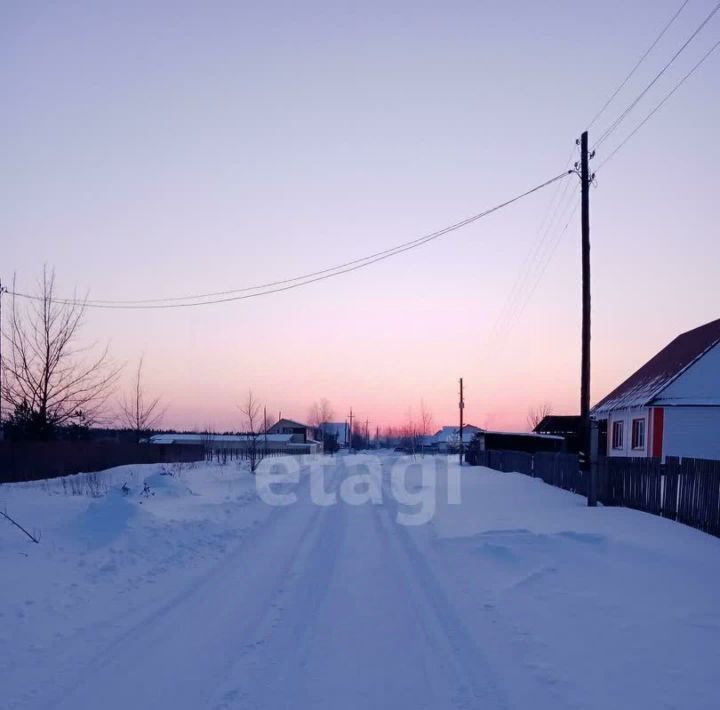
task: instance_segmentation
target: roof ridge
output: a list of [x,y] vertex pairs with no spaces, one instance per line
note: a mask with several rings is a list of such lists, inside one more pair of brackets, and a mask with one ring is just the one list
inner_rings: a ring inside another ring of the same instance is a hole
[[654,400],[674,382],[686,372],[699,360],[703,357],[720,343],[720,337],[719,337],[693,359],[683,367],[679,369],[675,375],[669,378],[667,382],[658,389],[649,401]]
[[646,406],[699,360],[720,343],[720,319],[716,319],[697,327],[690,329],[678,335],[624,380],[593,407],[592,412],[598,414],[625,408]]

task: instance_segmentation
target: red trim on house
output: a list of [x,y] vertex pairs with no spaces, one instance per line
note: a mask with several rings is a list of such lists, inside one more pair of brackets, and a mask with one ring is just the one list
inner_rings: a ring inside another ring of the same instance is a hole
[[652,454],[654,441],[653,420],[653,408],[649,406],[648,411],[646,438],[646,456],[651,458]]
[[652,409],[653,416],[652,439],[652,456],[658,458],[662,458],[663,452],[664,413],[664,409],[660,407]]

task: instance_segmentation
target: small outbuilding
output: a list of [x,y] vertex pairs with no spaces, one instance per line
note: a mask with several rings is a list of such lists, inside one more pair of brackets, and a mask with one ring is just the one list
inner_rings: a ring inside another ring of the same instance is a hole
[[533,433],[547,435],[562,437],[565,441],[565,450],[571,453],[579,453],[581,448],[582,434],[582,418],[578,415],[546,415],[533,430]]

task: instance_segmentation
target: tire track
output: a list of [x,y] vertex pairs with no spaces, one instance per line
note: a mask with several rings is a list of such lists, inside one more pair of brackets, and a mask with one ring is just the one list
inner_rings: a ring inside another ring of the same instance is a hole
[[[383,497],[385,504],[377,513],[378,523],[390,549],[397,559],[398,569],[402,570],[408,582],[409,594],[418,621],[425,629],[430,646],[441,651],[447,658],[443,665],[445,672],[456,675],[458,679],[458,693],[452,698],[455,708],[469,710],[476,708],[505,710],[512,707],[509,698],[492,669],[484,652],[468,632],[462,620],[443,591],[441,585],[426,559],[417,547],[406,527],[397,522],[398,504],[395,500],[385,475],[383,475]],[[391,467],[393,463],[389,462],[385,469]]]

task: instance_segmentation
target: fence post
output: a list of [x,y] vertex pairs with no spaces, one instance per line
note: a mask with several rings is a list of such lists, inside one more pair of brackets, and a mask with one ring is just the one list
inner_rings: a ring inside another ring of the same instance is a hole
[[587,491],[587,505],[590,507],[596,507],[598,498],[598,462],[599,432],[597,420],[592,419],[590,433],[590,450],[589,454],[590,458],[589,477]]

